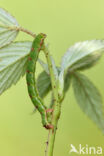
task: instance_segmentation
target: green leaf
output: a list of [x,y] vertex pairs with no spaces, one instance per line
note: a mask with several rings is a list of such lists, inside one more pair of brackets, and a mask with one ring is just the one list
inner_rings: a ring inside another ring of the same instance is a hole
[[[49,72],[48,65],[41,60],[39,58],[38,61],[44,70],[44,72],[43,72],[39,75],[37,85],[39,93],[40,91],[39,95],[42,97],[45,97],[52,88],[51,87],[51,83],[49,75]],[[56,79],[57,80],[59,81],[59,87],[58,91],[60,96],[63,96],[63,91],[66,93],[69,88],[71,80],[71,76],[70,78],[69,73],[65,76],[65,82],[64,79],[64,72],[60,74],[60,69],[59,67],[56,67],[54,60],[51,55],[51,60],[54,72]],[[44,80],[46,82],[42,82],[41,80],[43,76],[44,78],[45,79],[47,80]],[[42,88],[43,86],[44,90],[42,92]],[[59,76],[60,75],[60,78]]]
[[86,69],[91,67],[99,60],[102,55],[104,51],[104,41],[102,40],[94,40],[90,41],[86,41],[77,43],[73,46],[70,48],[69,49],[63,57],[62,60],[61,67],[60,71],[61,69],[59,76],[59,83],[60,81],[59,90],[60,94],[64,93],[63,92],[64,86],[64,82],[65,76],[67,73],[68,72],[73,72],[71,71]]
[[62,59],[61,67],[61,71],[62,70],[66,71],[67,70],[71,71],[81,69],[79,70],[84,69],[91,67],[99,60],[102,55],[104,51],[104,41],[102,40],[92,40],[90,41],[85,41],[77,43],[75,45],[68,49],[68,50],[65,54]]
[[51,85],[50,76],[44,71],[42,72],[41,72],[37,79],[37,84],[36,82],[37,86],[37,87],[39,94],[40,97],[43,98],[47,95],[52,88],[51,89]]
[[65,77],[64,84],[64,92],[65,94],[68,90],[71,84],[72,79],[72,75],[69,73],[67,73]]
[[17,30],[13,30],[14,27],[18,27],[19,26],[15,18],[12,16],[5,10],[1,8],[0,9],[0,48],[12,42],[16,37],[18,33],[18,31]]
[[74,72],[73,75],[73,87],[76,99],[80,107],[84,112],[86,114],[97,124],[99,128],[101,128],[104,133],[104,118],[102,108],[102,99],[100,94],[98,90],[87,77],[77,72]]
[[13,84],[16,84],[17,82],[20,78],[22,76],[25,74],[26,70],[27,57],[30,51],[30,50],[32,43],[33,42],[16,42],[14,43],[13,43],[0,49],[0,94],[1,94]]
[[[44,72],[41,72],[37,79],[37,83],[36,81],[38,92],[39,92],[39,96],[42,98],[44,98],[49,92],[50,91],[52,90],[50,77],[49,74],[46,73],[46,71],[42,71]],[[65,94],[68,90],[70,86],[71,82],[71,75],[67,74],[65,78],[64,91]],[[59,69],[57,66],[57,71]]]
[[64,70],[62,70],[61,72],[60,70],[59,77],[59,85],[58,92],[60,100],[61,101],[62,99],[62,102],[64,98],[66,93],[68,90],[70,86],[71,82],[71,78],[72,76],[67,72],[66,76],[64,73]]
[[97,62],[98,64],[98,62],[100,59],[104,51],[102,48],[101,50],[93,52],[92,54],[86,56],[75,63],[74,62],[74,66],[73,64],[71,68],[69,68],[69,71],[82,70],[83,70],[93,67]]

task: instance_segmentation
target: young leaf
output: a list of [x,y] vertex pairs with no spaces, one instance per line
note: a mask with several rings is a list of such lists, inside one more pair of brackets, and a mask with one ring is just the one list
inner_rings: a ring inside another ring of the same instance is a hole
[[17,82],[20,78],[22,76],[25,74],[26,68],[27,57],[30,51],[30,50],[32,43],[33,42],[15,42],[0,49],[0,94],[1,94],[13,84],[16,84]]
[[38,58],[38,61],[47,74],[49,74],[49,72],[48,65]]
[[98,90],[97,89],[87,77],[77,72],[74,72],[73,75],[73,86],[76,99],[80,107],[84,112],[85,113],[97,124],[99,128],[101,128],[104,133],[104,118],[102,110],[102,99],[100,94]]
[[0,9],[0,48],[12,42],[16,37],[18,33],[18,31],[16,30],[11,29],[14,27],[18,27],[19,26],[15,18],[12,16],[5,10],[1,8]]
[[68,49],[68,50],[65,54],[62,59],[61,68],[61,69],[65,71],[66,70],[71,70],[69,71],[80,69],[85,69],[90,67],[96,63],[99,59],[103,53],[104,51],[104,41],[102,40],[90,40],[92,41],[87,41],[76,43],[75,45]]
[[44,98],[52,88],[51,89],[51,85],[50,76],[44,71],[42,72],[41,72],[37,79],[37,83],[35,84],[37,84],[37,88],[40,96],[42,98]]
[[[64,84],[63,92],[63,96],[60,100],[60,102],[61,104],[64,99],[66,94],[66,93],[68,90],[71,84],[72,76],[71,74],[67,73],[65,77]],[[50,106],[50,108],[52,108],[54,101],[54,99],[53,94],[52,94]]]
[[[58,79],[58,69],[55,64],[55,62],[52,56],[49,57],[51,57],[51,61],[54,72],[56,79]],[[39,58],[38,61],[47,74],[49,74],[49,72],[48,65],[41,60]]]
[[58,90],[60,97],[63,97],[64,84],[64,70],[62,70],[59,74],[59,86]]
[[55,64],[55,62],[52,56],[50,56],[51,58],[52,67],[53,69],[56,80],[58,80],[58,69]]

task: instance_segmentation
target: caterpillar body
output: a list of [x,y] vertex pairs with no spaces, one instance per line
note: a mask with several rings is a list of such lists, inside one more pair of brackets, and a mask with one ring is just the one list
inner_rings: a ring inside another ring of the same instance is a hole
[[40,35],[37,35],[32,44],[32,47],[30,53],[28,57],[27,67],[26,76],[27,86],[29,95],[33,103],[36,108],[40,113],[42,118],[42,123],[44,127],[48,129],[52,129],[53,127],[52,125],[48,123],[47,119],[46,108],[44,105],[42,100],[39,96],[36,86],[35,78],[36,62],[37,62],[40,50],[42,50],[42,48],[44,45],[44,40],[46,37],[46,35],[42,33],[38,34]]

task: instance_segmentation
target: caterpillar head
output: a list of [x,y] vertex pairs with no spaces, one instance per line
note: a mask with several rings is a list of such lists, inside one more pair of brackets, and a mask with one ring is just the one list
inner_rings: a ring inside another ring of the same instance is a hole
[[40,40],[40,45],[42,49],[42,46],[44,42],[45,37],[46,39],[46,34],[42,33],[39,34]]
[[41,38],[44,39],[46,38],[46,34],[42,33],[40,33]]

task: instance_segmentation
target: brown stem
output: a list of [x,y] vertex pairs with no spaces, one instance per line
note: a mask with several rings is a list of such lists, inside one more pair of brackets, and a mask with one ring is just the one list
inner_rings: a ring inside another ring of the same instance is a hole
[[8,29],[11,30],[21,31],[26,33],[30,35],[34,38],[37,37],[35,36],[37,35],[32,32],[22,27],[16,26],[12,26],[0,25],[0,26]]

